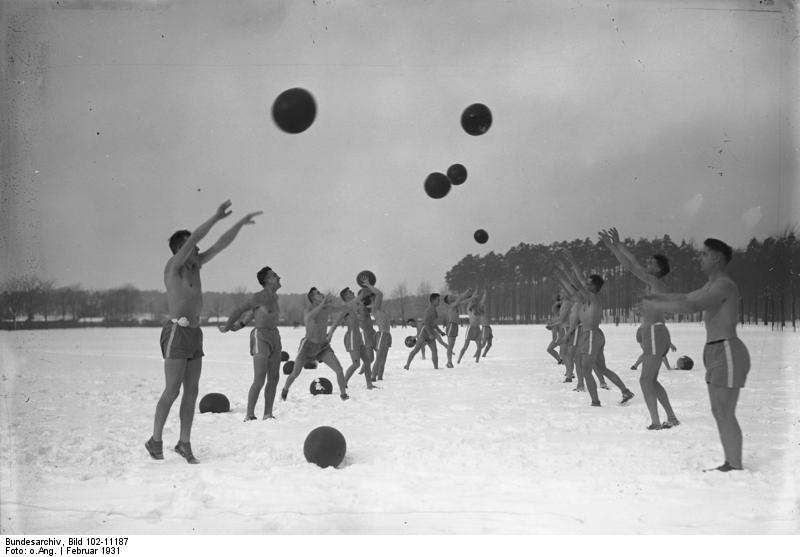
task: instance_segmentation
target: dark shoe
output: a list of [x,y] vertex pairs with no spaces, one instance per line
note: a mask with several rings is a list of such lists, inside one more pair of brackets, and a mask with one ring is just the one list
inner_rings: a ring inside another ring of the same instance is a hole
[[647,430],[659,430],[664,429],[663,425],[659,424],[649,424],[651,425],[647,426]]
[[601,406],[601,402],[599,400],[597,401],[592,401],[591,404],[592,407],[599,407]]
[[195,464],[199,463],[192,453],[191,447],[190,443],[184,443],[179,441],[175,448],[175,452],[185,458],[187,462],[191,464]]
[[622,399],[620,403],[620,405],[624,405],[634,397],[634,393],[632,391],[628,390],[628,391],[623,392]]
[[158,460],[164,460],[163,449],[163,441],[155,442],[152,437],[144,444],[147,450],[152,458]]
[[249,416],[247,416],[244,418],[244,422],[256,420],[258,419],[253,415]]
[[341,394],[340,397],[342,401],[348,400],[350,398],[349,395],[345,394]]
[[573,378],[571,377],[566,377],[563,382],[566,383],[572,382],[573,380]]

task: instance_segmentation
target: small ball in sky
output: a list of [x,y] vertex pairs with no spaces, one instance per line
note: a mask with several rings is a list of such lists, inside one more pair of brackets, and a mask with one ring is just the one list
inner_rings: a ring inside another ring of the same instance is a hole
[[301,133],[310,127],[316,117],[316,104],[314,98],[307,90],[300,88],[292,88],[281,93],[274,101],[272,107],[272,117],[278,127],[285,132],[293,134]]
[[474,236],[475,241],[479,243],[480,244],[485,244],[488,240],[489,237],[487,232],[483,229],[479,229],[475,231]]
[[450,181],[452,185],[460,185],[464,183],[467,178],[467,169],[462,165],[457,163],[450,166],[447,171],[447,176]]
[[482,135],[488,131],[492,124],[492,114],[490,110],[487,106],[480,103],[476,103],[467,107],[463,112],[461,118],[461,124],[463,129],[469,134],[475,136]]
[[439,172],[434,172],[429,174],[425,181],[424,186],[425,191],[430,198],[438,199],[442,198],[448,194],[451,188],[451,183],[447,176]]

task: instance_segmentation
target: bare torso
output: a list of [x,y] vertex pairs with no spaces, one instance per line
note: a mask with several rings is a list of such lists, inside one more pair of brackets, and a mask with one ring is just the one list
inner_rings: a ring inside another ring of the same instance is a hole
[[602,306],[596,294],[589,294],[590,298],[588,302],[585,301],[580,304],[579,315],[580,323],[584,330],[594,330],[599,328],[599,325],[602,319]]
[[276,293],[266,289],[257,295],[257,300],[259,304],[256,308],[254,314],[254,321],[253,325],[258,328],[272,328],[277,327],[279,316],[278,298]]
[[707,342],[735,338],[738,315],[740,295],[738,287],[728,275],[723,275],[710,281],[698,292],[706,292],[713,287],[719,287],[725,292],[725,299],[719,307],[703,311],[703,320],[705,324],[707,335]]
[[202,293],[200,275],[200,265],[198,257],[191,257],[180,267],[174,270],[170,265],[172,258],[167,264],[164,274],[164,279],[167,295],[167,301],[169,313],[172,319],[187,318],[190,326],[195,327],[199,326],[200,315],[202,308]]

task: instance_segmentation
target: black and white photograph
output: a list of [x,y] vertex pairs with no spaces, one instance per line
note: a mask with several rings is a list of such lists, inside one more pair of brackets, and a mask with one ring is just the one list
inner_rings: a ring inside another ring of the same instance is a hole
[[[199,554],[218,554],[219,535],[258,536],[251,550],[266,550],[262,536],[289,535],[352,545],[354,550],[386,551],[387,534],[403,546],[434,535],[438,553],[452,539],[464,553],[496,537],[546,535],[580,543],[610,535],[597,546],[612,553],[638,535],[723,537],[736,552],[734,537],[755,536],[768,547],[800,532],[800,195],[799,166],[800,31],[796,0],[0,0],[2,47],[0,245],[0,529],[7,553],[44,534],[59,540],[54,555],[85,553],[91,535],[105,554],[127,554],[118,536],[139,540],[127,555],[154,553],[163,536]],[[553,538],[520,542],[559,551]]]

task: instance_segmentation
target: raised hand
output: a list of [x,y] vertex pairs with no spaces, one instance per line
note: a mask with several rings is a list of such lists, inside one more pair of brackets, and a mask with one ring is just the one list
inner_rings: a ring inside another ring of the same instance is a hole
[[613,227],[607,231],[611,240],[614,244],[616,244],[620,243],[619,233],[615,227]]
[[242,225],[249,224],[254,224],[254,221],[252,219],[256,216],[263,214],[263,211],[257,211],[248,214],[240,220],[238,224]]
[[232,213],[229,209],[231,205],[231,201],[227,200],[219,206],[215,214],[216,218],[220,220],[230,215]]

